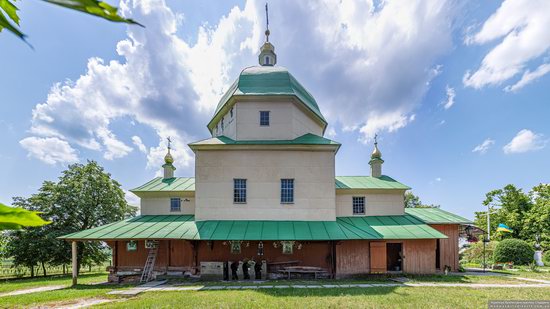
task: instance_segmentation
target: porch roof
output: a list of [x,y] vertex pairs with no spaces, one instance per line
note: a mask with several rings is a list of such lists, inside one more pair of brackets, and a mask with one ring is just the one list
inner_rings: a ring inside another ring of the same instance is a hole
[[394,239],[429,239],[448,238],[444,234],[432,228],[420,219],[409,214],[393,216],[340,217],[335,221],[258,221],[231,220],[195,221],[194,215],[144,215],[59,237],[68,240],[122,240],[155,239],[217,240],[298,240],[302,241],[327,240],[353,240],[362,239],[371,240]]
[[411,215],[423,221],[428,224],[473,224],[473,222],[465,218],[438,208],[406,208],[405,213]]

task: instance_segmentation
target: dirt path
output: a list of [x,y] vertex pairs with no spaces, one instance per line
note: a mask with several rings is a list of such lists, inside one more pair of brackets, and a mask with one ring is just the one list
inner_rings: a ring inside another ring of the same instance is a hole
[[33,293],[40,292],[50,291],[62,289],[68,287],[67,285],[51,285],[53,286],[48,286],[33,288],[17,290],[5,293],[0,293],[0,297],[9,296],[20,295]]

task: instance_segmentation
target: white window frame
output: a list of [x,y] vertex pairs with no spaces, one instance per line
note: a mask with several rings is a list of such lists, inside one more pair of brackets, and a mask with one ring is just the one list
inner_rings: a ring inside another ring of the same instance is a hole
[[[171,197],[170,200],[170,212],[181,212],[181,198],[177,197]],[[176,200],[179,201],[179,207],[177,208],[173,208],[172,202]]]
[[281,178],[280,187],[281,190],[280,195],[280,200],[281,204],[294,204],[294,195],[295,183],[294,179],[286,178],[282,179]]
[[[260,114],[259,116],[259,120],[260,126],[265,127],[269,127],[270,125],[270,111],[260,111],[259,114]],[[264,112],[265,113],[267,114],[267,124],[262,124],[262,118],[263,120],[262,116]]]
[[[352,199],[352,211],[353,215],[365,215],[366,211],[366,197],[364,196],[353,196]],[[359,207],[362,206],[362,212],[356,212],[356,207]],[[356,201],[359,201],[362,200],[362,205],[356,205]]]
[[[236,204],[246,204],[247,200],[247,179],[241,178],[234,178],[233,181],[234,186],[233,195],[233,203]],[[244,192],[244,194],[242,193],[237,193],[240,192]]]

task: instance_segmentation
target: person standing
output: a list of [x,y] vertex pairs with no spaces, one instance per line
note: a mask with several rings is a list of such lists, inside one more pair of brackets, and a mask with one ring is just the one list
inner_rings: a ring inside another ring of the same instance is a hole
[[237,261],[233,261],[235,262],[232,262],[230,267],[231,269],[232,276],[232,280],[238,280],[238,278],[237,271],[239,266],[239,262]]

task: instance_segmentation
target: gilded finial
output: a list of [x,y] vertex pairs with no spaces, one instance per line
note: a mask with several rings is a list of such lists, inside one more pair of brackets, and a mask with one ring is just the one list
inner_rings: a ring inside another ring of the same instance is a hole
[[170,152],[171,148],[171,142],[172,142],[170,137],[167,137],[167,147],[168,151],[165,157],[164,158],[165,163],[167,164],[171,164],[175,161],[174,160]]
[[376,134],[375,133],[374,140],[374,146],[375,146],[373,151],[371,155],[371,159],[381,159],[382,155],[380,151],[377,146],[378,144],[377,139],[378,135]]

